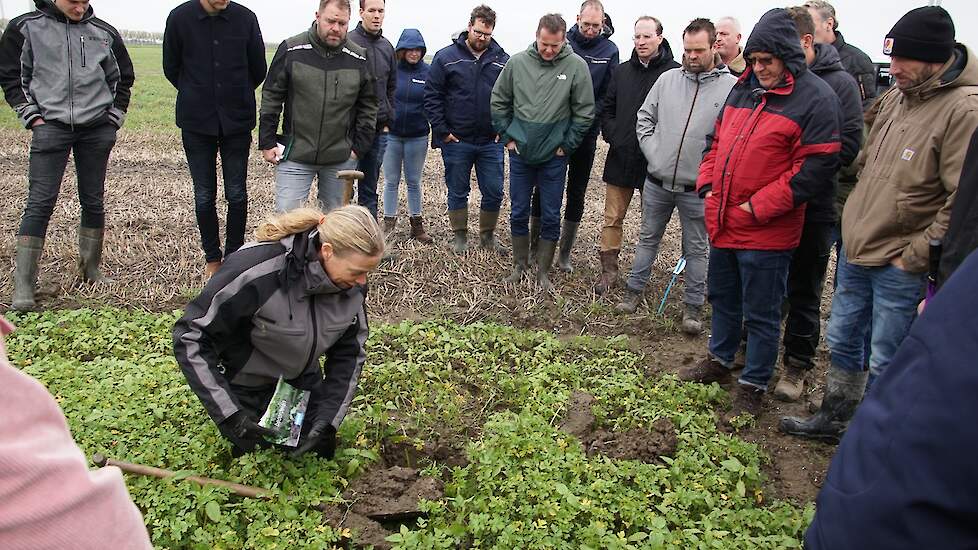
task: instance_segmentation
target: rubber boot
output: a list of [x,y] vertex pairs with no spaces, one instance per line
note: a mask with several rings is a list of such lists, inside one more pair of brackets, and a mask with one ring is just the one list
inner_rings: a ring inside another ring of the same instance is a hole
[[448,214],[450,225],[454,235],[453,240],[453,248],[455,253],[460,254],[467,252],[467,235],[468,213],[466,209],[460,209],[458,210],[449,210]]
[[16,261],[14,276],[14,291],[12,299],[11,309],[18,311],[33,311],[36,307],[35,294],[39,268],[39,261],[43,251],[44,239],[39,237],[23,236],[18,236],[16,247]]
[[528,235],[512,237],[513,255],[513,270],[511,274],[504,279],[504,283],[519,283],[523,276],[529,268],[529,245],[530,239]]
[[619,250],[610,250],[608,251],[600,251],[599,254],[602,272],[598,280],[595,284],[594,289],[596,294],[602,295],[615,286],[617,282],[619,270],[618,265],[618,260]]
[[426,232],[424,228],[423,219],[421,216],[411,216],[409,220],[411,228],[410,233],[411,238],[425,244],[432,244],[433,240]]
[[834,443],[838,443],[843,435],[863,396],[869,371],[848,371],[833,367],[827,372],[825,393],[820,409],[812,416],[806,419],[795,417],[782,417],[779,427],[782,432],[792,435]]
[[552,291],[554,288],[549,278],[548,273],[553,261],[557,246],[557,241],[552,241],[541,238],[538,242],[537,269],[536,283],[540,290],[547,292]]
[[561,271],[568,273],[574,272],[571,263],[571,252],[577,237],[580,222],[569,221],[565,220],[562,229],[559,245],[558,265]]
[[501,256],[506,256],[506,249],[496,240],[494,233],[497,226],[499,215],[499,211],[489,211],[481,210],[479,219],[480,233],[480,248],[487,250],[494,251]]
[[537,255],[537,251],[541,227],[541,219],[538,217],[532,217],[531,215],[529,222],[529,239],[530,244],[529,253],[529,260],[531,264],[535,264]]
[[78,272],[83,281],[89,283],[111,283],[112,281],[101,274],[100,267],[104,237],[104,228],[93,228],[79,227],[79,251]]

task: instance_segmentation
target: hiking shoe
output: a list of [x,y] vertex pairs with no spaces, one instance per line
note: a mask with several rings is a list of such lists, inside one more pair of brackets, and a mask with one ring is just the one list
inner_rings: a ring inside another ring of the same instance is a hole
[[711,357],[707,357],[695,365],[681,369],[678,373],[678,377],[681,381],[708,384],[715,382],[722,384],[730,381],[731,374],[729,369]]
[[698,306],[690,304],[686,304],[681,327],[682,332],[688,335],[693,336],[699,335],[702,331],[702,306]]
[[805,377],[807,370],[804,365],[799,362],[788,357],[785,357],[782,375],[774,391],[773,395],[776,399],[787,402],[796,402],[800,397],[804,389]]

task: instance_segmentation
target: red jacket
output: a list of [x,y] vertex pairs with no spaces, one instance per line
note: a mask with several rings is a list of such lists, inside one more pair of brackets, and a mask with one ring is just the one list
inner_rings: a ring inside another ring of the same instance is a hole
[[[839,166],[841,115],[840,101],[831,87],[807,69],[792,20],[783,9],[769,11],[758,23],[745,47],[745,56],[761,51],[773,54],[784,61],[788,68],[782,83],[769,90],[763,89],[749,67],[732,90],[716,123],[714,134],[700,168],[696,189],[702,197],[712,190],[705,202],[705,220],[712,247],[758,250],[788,250],[797,247],[801,236],[806,201],[829,190]],[[754,214],[738,207],[749,202]]]

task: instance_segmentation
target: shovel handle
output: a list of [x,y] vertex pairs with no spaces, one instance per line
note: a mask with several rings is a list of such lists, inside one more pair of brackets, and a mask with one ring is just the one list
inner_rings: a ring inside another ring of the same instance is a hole
[[[108,458],[98,452],[92,458],[92,462],[98,467],[113,466],[120,468],[125,473],[164,479],[173,477],[177,474],[170,470],[126,462]],[[271,491],[262,488],[210,478],[198,476],[188,476],[184,479],[206,486],[213,486],[225,488],[242,497],[266,499],[271,497]]]

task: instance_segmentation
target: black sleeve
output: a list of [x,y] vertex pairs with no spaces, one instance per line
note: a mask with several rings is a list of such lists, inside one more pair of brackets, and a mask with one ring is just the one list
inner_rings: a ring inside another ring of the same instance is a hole
[[324,384],[320,392],[313,392],[311,398],[317,401],[317,417],[327,419],[335,428],[339,427],[347,412],[355,394],[359,377],[366,357],[365,344],[369,333],[366,310],[364,306],[357,318],[357,322],[352,324],[338,341],[327,350],[325,363],[326,369]]
[[376,81],[365,66],[361,71],[361,83],[358,95],[354,106],[355,116],[352,144],[352,149],[359,158],[363,158],[371,149],[376,133],[380,130],[377,126],[377,120],[379,109],[379,99],[376,95]]
[[[841,106],[841,136],[842,148],[840,154],[840,162],[843,167],[848,166],[856,159],[862,144],[863,136],[863,114],[861,97],[857,86],[852,78],[845,78],[842,86],[835,90],[840,100]],[[850,75],[840,72],[839,74],[849,77]]]
[[965,158],[952,209],[948,229],[944,239],[940,265],[939,283],[943,284],[978,246],[978,130],[973,135]]
[[25,94],[25,86],[23,80],[21,57],[26,39],[20,30],[20,26],[16,20],[8,23],[0,40],[0,80],[7,102],[17,113],[24,125],[29,128],[35,119],[40,117],[39,109],[32,99]]
[[267,67],[265,52],[265,47],[259,23],[256,17],[253,17],[253,29],[249,36],[248,49],[249,71],[252,85],[255,90],[260,86],[266,77]]
[[162,62],[164,75],[174,88],[179,89],[179,76],[181,71],[183,47],[182,38],[176,28],[176,24],[173,21],[174,15],[172,11],[167,20],[164,33],[163,44]]
[[128,110],[131,98],[131,89],[135,81],[135,76],[134,67],[128,51],[120,34],[113,27],[113,41],[112,50],[118,64],[120,73],[120,78],[116,88],[114,104],[113,106],[123,112],[127,112]]
[[612,72],[605,91],[604,100],[601,106],[600,117],[601,132],[605,140],[609,145],[613,145],[612,141],[615,130],[617,103],[618,72],[617,67]]
[[272,60],[262,91],[259,119],[258,146],[262,150],[275,149],[277,141],[277,132],[288,91],[289,77],[287,71],[287,44],[284,40],[279,46]]

